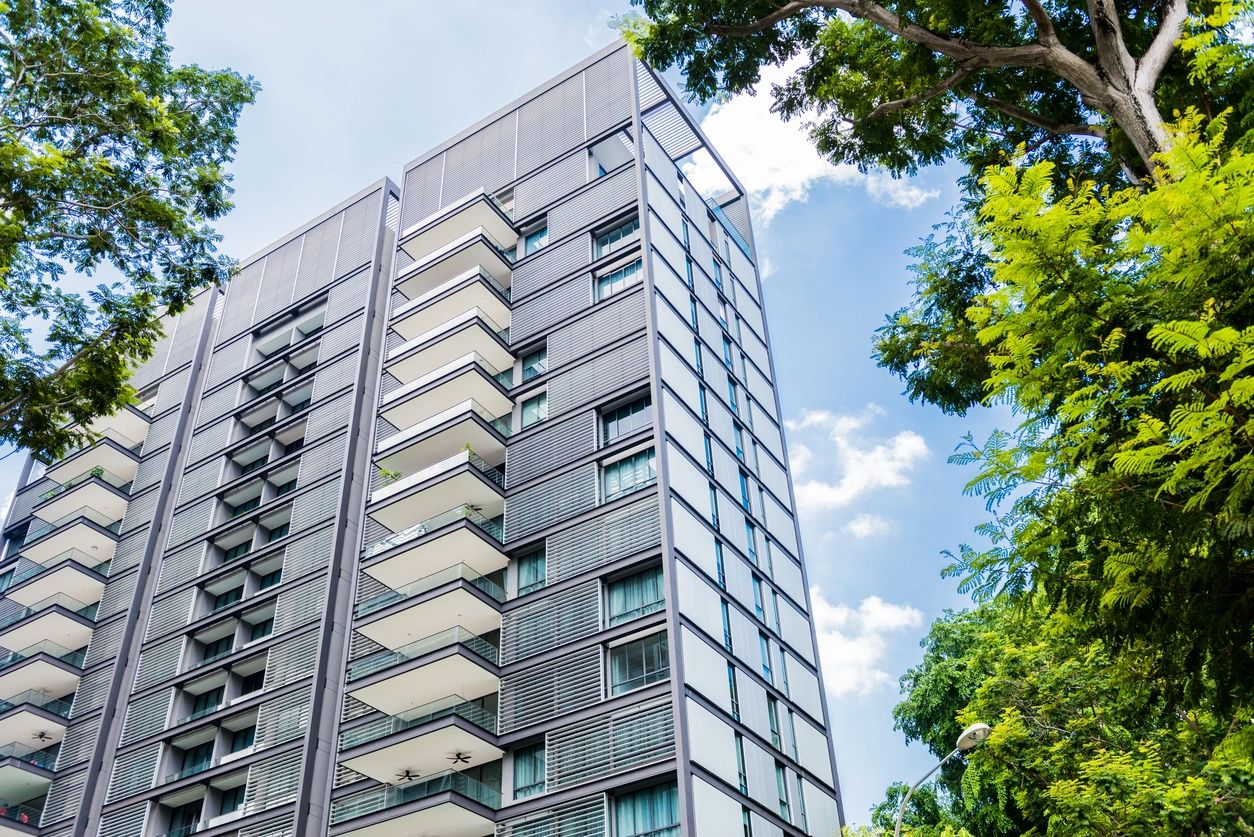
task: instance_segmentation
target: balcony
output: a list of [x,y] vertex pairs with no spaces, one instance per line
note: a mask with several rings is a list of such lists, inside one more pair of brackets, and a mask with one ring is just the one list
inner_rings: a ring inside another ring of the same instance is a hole
[[458,625],[396,649],[380,651],[355,661],[348,668],[347,679],[350,684],[359,683],[348,691],[354,698],[390,715],[396,715],[415,703],[430,703],[451,690],[475,699],[499,690],[499,677],[496,670],[499,654],[498,646]]
[[22,648],[46,640],[68,648],[82,647],[88,644],[92,636],[97,605],[85,603],[65,594],[58,593],[28,607],[9,602],[0,611],[0,648]]
[[130,499],[131,480],[100,467],[95,467],[82,472],[40,495],[39,501],[32,512],[39,519],[49,521],[56,520],[78,508],[88,507],[111,519],[120,519],[125,512]]
[[359,837],[409,837],[416,834],[440,835],[444,837],[490,837],[495,830],[494,812],[501,807],[501,792],[454,770],[446,770],[400,786],[390,785],[353,794],[334,801],[331,810],[332,834]]
[[510,215],[494,197],[481,190],[476,190],[420,220],[401,233],[400,245],[413,259],[421,259],[427,254],[446,247],[468,232],[480,228],[500,241],[513,241],[517,236]]
[[405,385],[467,354],[477,353],[498,369],[512,368],[514,358],[508,348],[509,328],[495,319],[481,308],[465,309],[437,326],[406,340],[388,351],[385,361],[387,371]]
[[[501,286],[510,286],[512,273],[512,262],[505,252],[509,249],[485,227],[475,227],[435,250],[417,253],[416,261],[398,271],[394,285],[407,299],[414,300],[453,278],[475,270],[482,270]],[[512,230],[504,237],[512,243],[517,240]]]
[[411,521],[428,519],[445,508],[450,498],[456,498],[490,518],[498,517],[504,513],[504,473],[470,450],[464,450],[374,490],[370,498],[372,518],[392,530],[401,529]]
[[116,433],[109,433],[93,444],[71,452],[45,470],[45,477],[61,484],[77,476],[98,468],[117,476],[125,482],[133,481],[137,470],[142,443]]
[[500,759],[504,753],[495,743],[497,714],[459,695],[449,695],[432,702],[346,730],[340,736],[341,765],[381,782],[391,782],[407,771],[414,775],[425,776],[447,768],[452,761],[466,769]]
[[30,800],[38,804],[19,803],[6,800],[0,801],[0,837],[15,837],[27,835],[34,835],[38,833],[38,824],[42,815],[42,797]]
[[506,440],[510,434],[509,416],[499,417],[474,400],[466,400],[415,424],[383,440],[377,448],[375,462],[380,467],[409,474],[470,449],[486,461],[504,461]]
[[111,518],[91,508],[80,508],[54,521],[38,520],[32,521],[22,542],[19,553],[29,560],[48,566],[77,554],[84,554],[90,556],[89,560],[95,563],[112,560],[121,523],[120,518]]
[[68,555],[59,556],[47,566],[19,558],[4,594],[5,598],[28,607],[32,607],[58,593],[63,593],[86,604],[98,603],[102,595],[109,562],[104,562],[91,566],[91,557],[76,550],[70,550]]
[[398,649],[427,636],[432,632],[459,626],[480,635],[500,629],[500,604],[505,598],[504,589],[465,564],[457,564],[426,576],[401,587],[367,599],[359,604],[356,611],[356,631],[387,648]]
[[499,522],[488,518],[466,504],[433,516],[376,540],[366,545],[364,572],[394,589],[414,580],[414,567],[441,568],[453,561],[464,563],[483,576],[504,569],[508,560],[501,550],[502,529]]
[[44,691],[28,690],[0,701],[0,745],[17,744],[39,740],[45,747],[59,743],[64,736],[71,707],[71,700],[55,698]]
[[478,402],[493,415],[508,415],[513,409],[513,402],[503,390],[512,385],[513,371],[509,366],[502,372],[479,354],[472,352],[455,359],[390,392],[381,400],[380,415],[397,428],[405,429],[468,400]]
[[41,641],[17,651],[0,648],[0,694],[17,694],[27,690],[36,690],[51,694],[69,694],[76,691],[80,682],[86,649],[71,650],[52,641]]
[[51,783],[58,750],[56,745],[46,749],[35,749],[19,742],[0,747],[0,799],[22,801],[33,799],[46,793]]
[[509,304],[510,290],[496,281],[491,275],[479,268],[475,268],[456,276],[395,308],[390,315],[390,327],[407,340],[436,328],[472,308],[477,308],[497,322],[505,326],[510,325],[511,311]]

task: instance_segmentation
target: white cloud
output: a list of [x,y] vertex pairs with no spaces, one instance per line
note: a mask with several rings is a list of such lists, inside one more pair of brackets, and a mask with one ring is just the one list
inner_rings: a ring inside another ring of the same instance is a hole
[[866,597],[856,608],[829,602],[818,587],[811,587],[811,594],[814,622],[822,665],[828,691],[835,698],[851,695],[866,695],[878,688],[892,685],[895,679],[881,668],[887,651],[890,636],[923,625],[923,613],[910,605],[888,603],[877,596]]
[[797,443],[790,446],[789,453],[789,464],[794,478],[799,477],[809,466],[813,459],[813,453],[805,444]]
[[[701,124],[716,148],[750,193],[757,223],[765,227],[788,204],[807,201],[812,186],[824,182],[862,186],[875,202],[895,207],[914,208],[940,195],[937,190],[925,190],[882,173],[863,174],[851,165],[832,165],[815,150],[803,121],[796,119],[786,122],[769,110],[773,101],[770,91],[772,84],[783,82],[798,65],[791,63],[782,67],[765,67],[752,95],[742,94],[712,107]],[[698,155],[684,170],[699,191],[712,195],[725,189],[725,177],[709,155]]]
[[590,49],[599,49],[613,40],[615,35],[613,24],[615,12],[605,7],[597,11],[585,34],[585,45]]
[[890,520],[876,514],[864,513],[858,515],[844,525],[843,530],[860,540],[886,534],[893,530],[895,524]]
[[[831,444],[830,469],[835,479],[825,480],[813,477],[796,481],[795,490],[798,507],[803,512],[828,511],[844,507],[867,494],[880,489],[900,487],[910,484],[911,472],[929,455],[928,447],[922,436],[911,430],[903,430],[887,438],[865,438],[862,432],[873,419],[884,414],[883,409],[872,403],[859,414],[836,414],[826,411],[804,411],[799,419],[786,421],[787,428],[794,433],[824,429]],[[810,455],[802,460],[802,465],[809,468],[821,457],[813,452],[813,445],[799,444]]]

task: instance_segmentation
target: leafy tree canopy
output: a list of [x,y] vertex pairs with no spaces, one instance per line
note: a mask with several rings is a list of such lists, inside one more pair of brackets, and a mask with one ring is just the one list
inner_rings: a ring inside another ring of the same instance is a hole
[[[656,66],[681,65],[689,93],[701,99],[742,91],[757,83],[762,65],[801,61],[792,79],[774,90],[776,109],[786,117],[808,117],[818,149],[834,161],[907,173],[954,156],[966,162],[977,176],[987,164],[1004,162],[1019,148],[1033,161],[1051,161],[1062,178],[1073,173],[1112,182],[1124,171],[1148,172],[1167,138],[1163,119],[1192,106],[1211,116],[1232,108],[1241,127],[1254,127],[1254,69],[1239,57],[1249,52],[1233,21],[1240,9],[1227,0],[1168,0],[1157,3],[1061,0],[974,3],[970,0],[789,0],[633,0],[647,16],[624,22],[627,32],[645,59]],[[1205,73],[1184,59],[1175,46],[1183,32],[1188,50],[1208,53]]]
[[[214,249],[219,238],[208,223],[229,210],[231,190],[224,166],[232,159],[236,143],[235,126],[243,106],[253,101],[258,85],[232,71],[172,65],[164,31],[171,7],[163,0],[9,0],[0,3],[0,439],[52,458],[89,438],[83,429],[93,418],[119,409],[135,395],[125,382],[136,366],[149,358],[160,335],[159,315],[181,311],[199,288],[227,280],[233,263]],[[81,292],[74,287],[95,279],[97,285]]]

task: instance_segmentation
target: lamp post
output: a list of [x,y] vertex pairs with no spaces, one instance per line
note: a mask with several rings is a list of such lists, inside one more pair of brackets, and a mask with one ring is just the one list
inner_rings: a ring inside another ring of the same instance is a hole
[[991,733],[991,728],[986,724],[978,722],[967,727],[961,734],[957,740],[955,749],[943,758],[930,770],[910,787],[900,806],[896,821],[895,837],[901,837],[902,822],[905,810],[911,797],[915,790],[951,758],[961,752],[969,751],[988,737]]

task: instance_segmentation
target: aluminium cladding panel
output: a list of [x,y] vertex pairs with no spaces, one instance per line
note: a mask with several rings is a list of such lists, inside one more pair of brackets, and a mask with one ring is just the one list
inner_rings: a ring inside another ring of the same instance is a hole
[[645,303],[647,298],[640,288],[621,293],[597,306],[585,316],[554,331],[547,340],[547,361],[549,370],[555,370],[592,354],[624,337],[644,330],[646,322]]
[[521,538],[595,507],[597,500],[597,467],[595,463],[586,463],[521,491],[507,498],[505,512],[505,538],[507,542]]
[[506,665],[594,634],[601,628],[601,589],[598,579],[592,579],[578,585],[550,595],[537,597],[534,601],[502,614],[501,629],[501,663]]
[[675,755],[675,724],[670,700],[636,705],[546,733],[546,789],[552,791],[671,758]]
[[501,677],[499,718],[502,734],[515,731],[531,725],[553,719],[599,702],[602,698],[603,650],[598,644],[574,651],[525,669],[508,673]]
[[606,837],[610,833],[607,815],[609,808],[608,799],[603,793],[569,802],[558,804],[524,816],[504,819],[497,825],[495,837],[533,837],[553,835],[557,837]]
[[597,446],[596,439],[597,419],[595,410],[588,410],[546,424],[534,433],[511,443],[508,448],[506,473],[509,486],[524,483],[533,478],[552,471],[594,452]]

